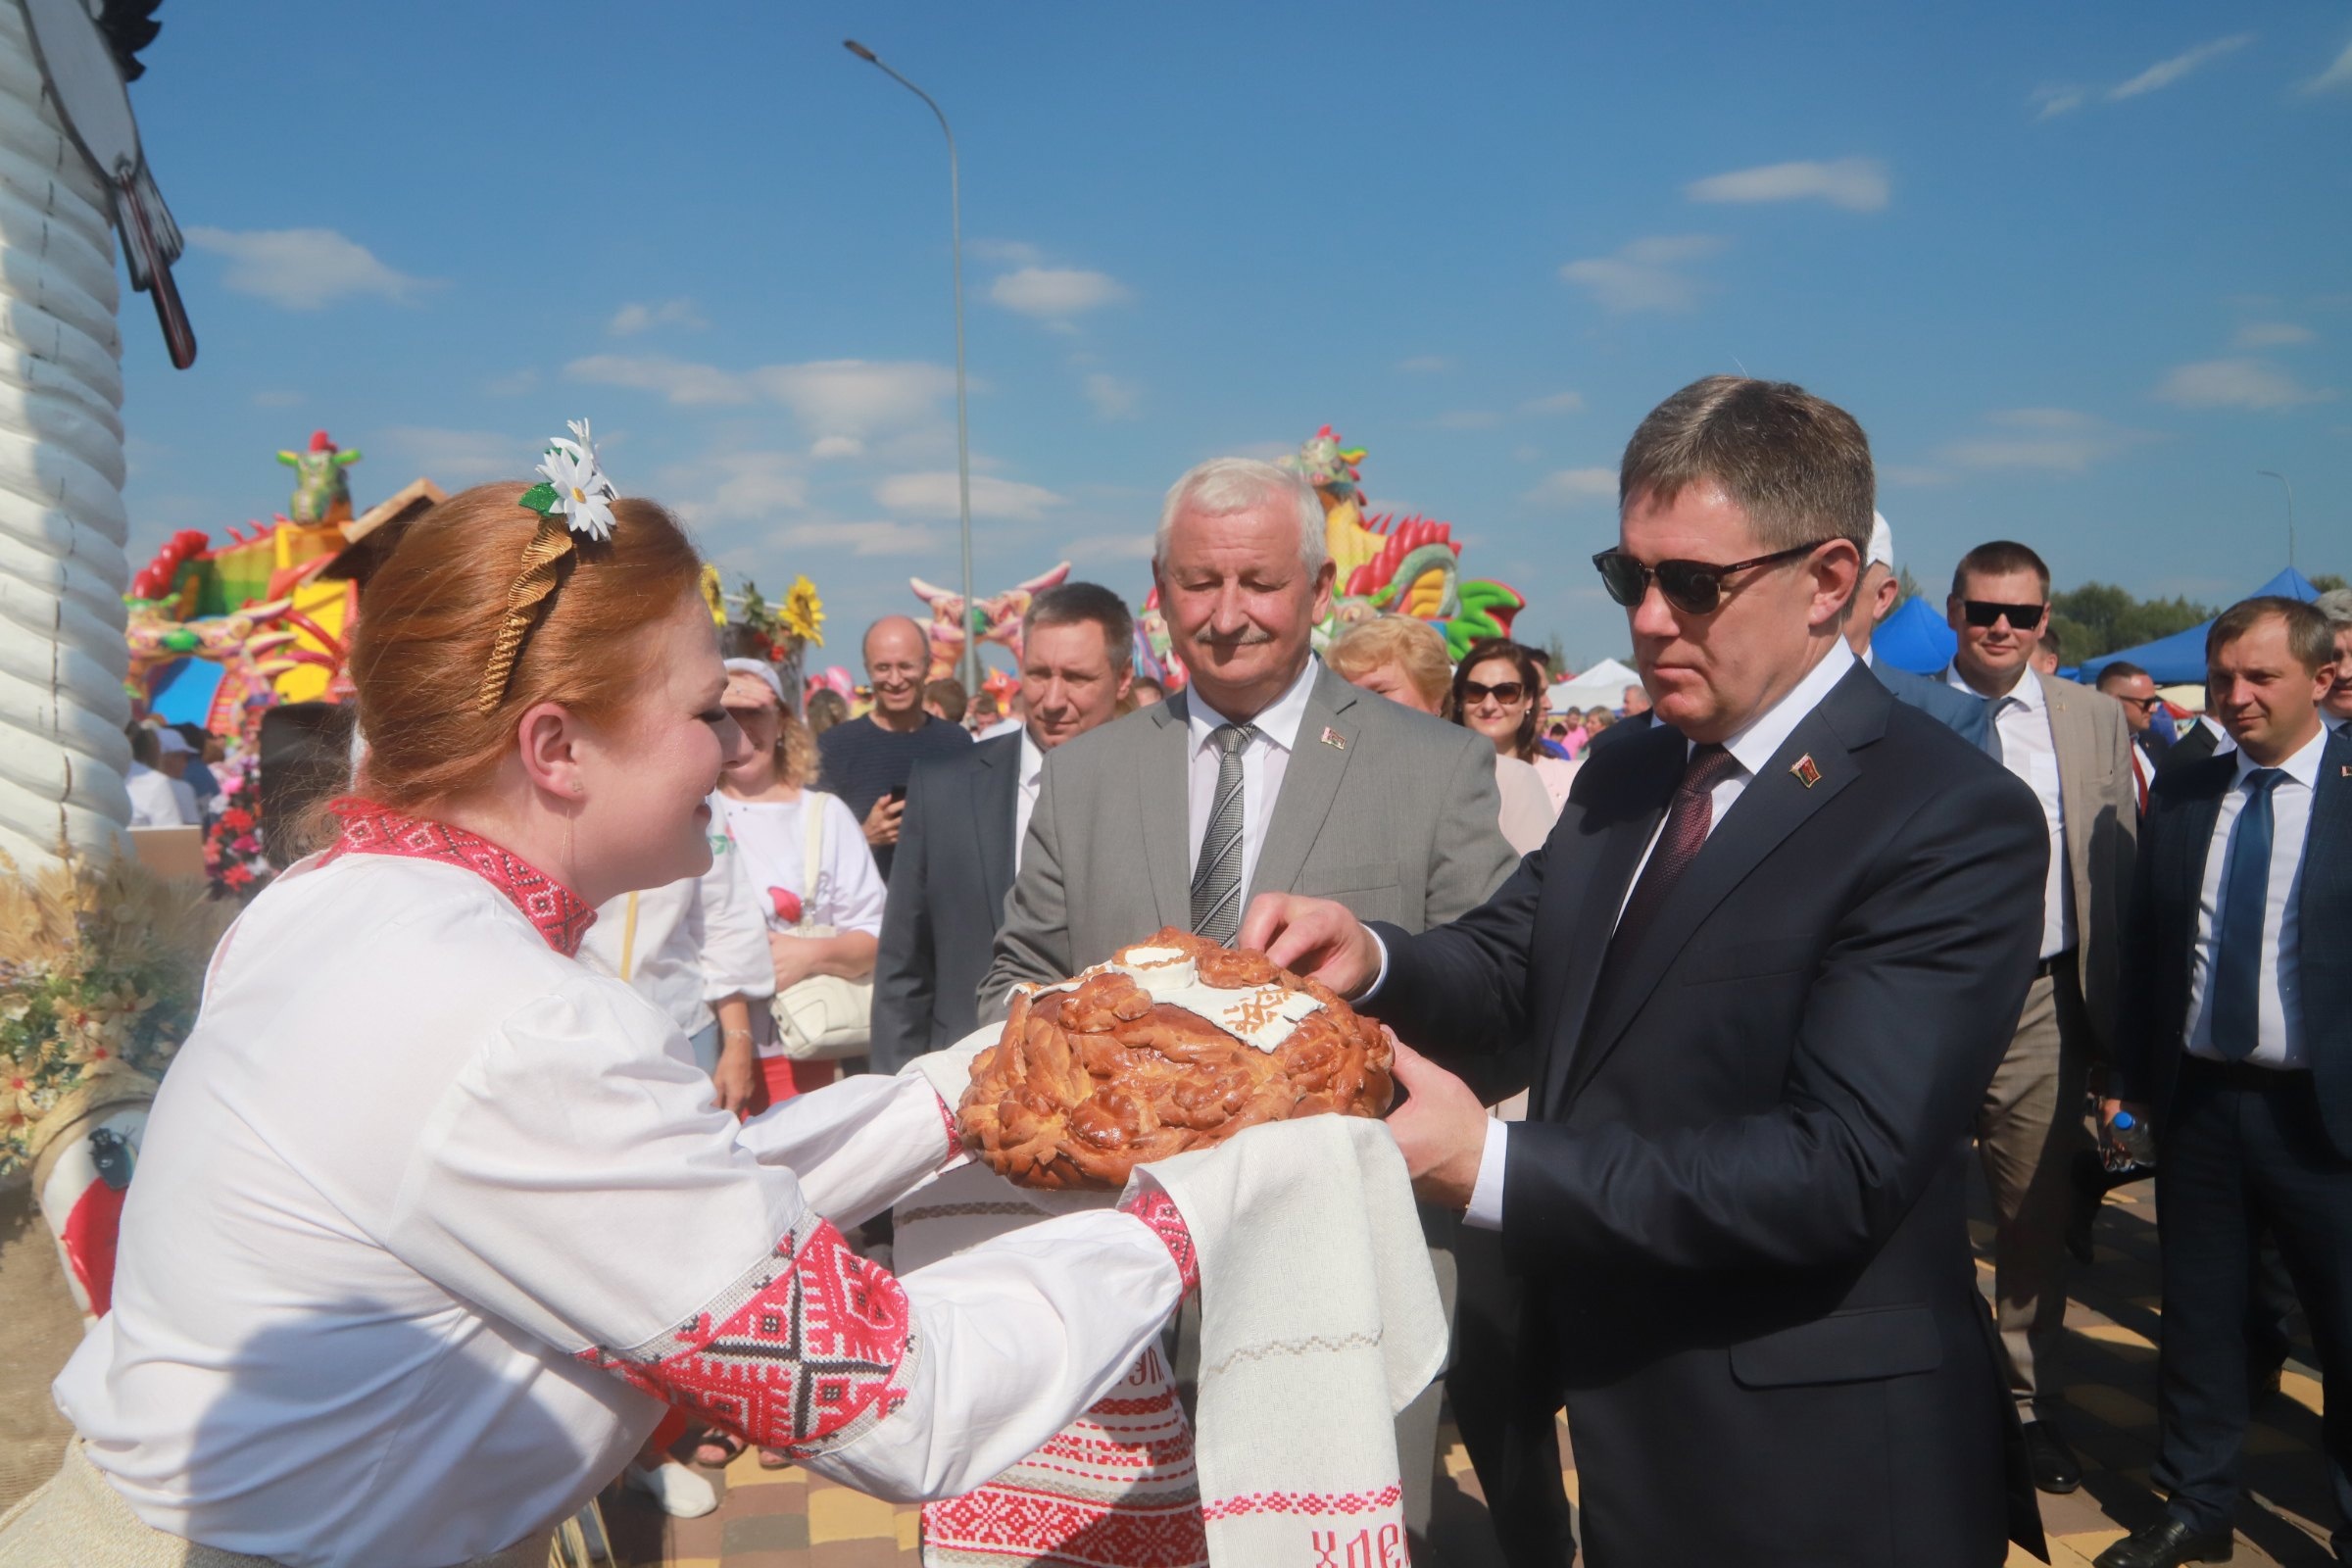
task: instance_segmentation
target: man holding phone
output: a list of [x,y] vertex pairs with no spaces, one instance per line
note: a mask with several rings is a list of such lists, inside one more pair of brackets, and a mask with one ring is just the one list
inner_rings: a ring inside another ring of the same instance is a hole
[[2088,1067],[2107,1057],[2117,1004],[2122,920],[2130,894],[2138,816],[2128,725],[2116,701],[2033,666],[2049,623],[2050,574],[2040,556],[2024,544],[1996,540],[1970,551],[1956,567],[1946,614],[1958,642],[1945,683],[1984,705],[1984,750],[2033,790],[2042,808],[2051,851],[2039,914],[2041,937],[2037,968],[2008,1050],[1978,1113],[1978,1148],[1996,1210],[1995,1292],[2002,1357],[2026,1435],[2029,1464],[2038,1490],[2063,1494],[2082,1485],[2081,1465],[2049,1417],[2059,1399],[2053,1358],[2062,1335],[2064,1238],[2070,1208],[2072,1155],[2088,1141],[2083,1114]]
[[879,871],[887,882],[899,840],[907,783],[917,760],[958,754],[972,744],[962,727],[927,713],[923,705],[929,649],[926,632],[910,616],[885,616],[868,627],[861,650],[873,702],[868,714],[837,724],[818,737],[821,787],[840,798],[859,820]]

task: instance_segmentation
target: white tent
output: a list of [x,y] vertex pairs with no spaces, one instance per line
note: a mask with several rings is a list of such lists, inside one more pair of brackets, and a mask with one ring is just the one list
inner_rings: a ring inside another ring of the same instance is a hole
[[1615,710],[1621,707],[1626,686],[1640,684],[1640,676],[1636,670],[1613,659],[1608,659],[1570,679],[1554,683],[1548,690],[1550,710],[1555,712],[1570,708],[1586,710],[1598,706]]

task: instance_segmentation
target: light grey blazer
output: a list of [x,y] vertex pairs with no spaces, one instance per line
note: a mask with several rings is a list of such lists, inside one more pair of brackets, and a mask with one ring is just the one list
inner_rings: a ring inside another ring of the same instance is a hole
[[[1485,900],[1518,862],[1500,834],[1492,744],[1478,734],[1359,690],[1320,665],[1248,893],[1286,891],[1334,899],[1362,918],[1388,920],[1414,932],[1456,918]],[[1015,981],[1058,981],[1167,925],[1189,927],[1188,699],[1181,693],[1061,746],[1048,755],[1042,788],[980,999],[982,1018],[1001,1017]]]

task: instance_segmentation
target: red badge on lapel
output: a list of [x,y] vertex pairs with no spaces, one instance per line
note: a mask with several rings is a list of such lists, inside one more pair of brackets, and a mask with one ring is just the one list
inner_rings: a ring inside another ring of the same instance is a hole
[[1821,782],[1821,773],[1811,755],[1807,754],[1800,757],[1791,766],[1789,770],[1808,790]]
[[1330,726],[1324,726],[1320,738],[1321,744],[1345,752],[1347,745],[1346,738]]

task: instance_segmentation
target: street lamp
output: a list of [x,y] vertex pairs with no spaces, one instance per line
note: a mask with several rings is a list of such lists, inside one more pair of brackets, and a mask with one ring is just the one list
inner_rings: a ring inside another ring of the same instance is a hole
[[929,95],[855,39],[844,39],[845,49],[881,71],[918,97],[932,111],[946,136],[950,163],[951,200],[952,272],[955,318],[958,501],[961,549],[963,614],[963,649],[958,670],[968,693],[978,695],[982,668],[972,619],[976,604],[973,581],[964,331],[960,259],[959,175],[954,135],[942,109]]
[[2292,487],[2285,475],[2274,470],[2256,470],[2259,476],[2268,476],[2278,480],[2285,489],[2287,509],[2287,564],[2291,569],[2295,564],[2295,542]]

